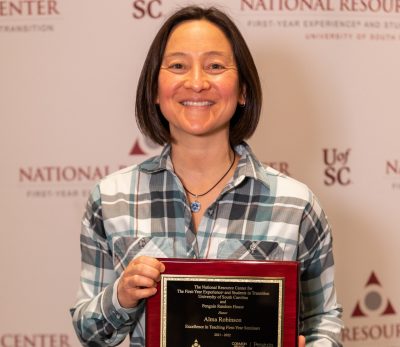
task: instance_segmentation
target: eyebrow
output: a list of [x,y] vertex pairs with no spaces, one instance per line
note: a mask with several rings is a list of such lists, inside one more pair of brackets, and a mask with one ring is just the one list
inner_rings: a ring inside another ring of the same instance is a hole
[[[226,53],[227,52],[219,51],[208,51],[201,54],[202,55],[213,55],[226,57],[231,55]],[[174,52],[168,53],[164,55],[164,58],[175,57],[179,57],[186,56],[189,54],[187,53],[177,51],[179,52]]]

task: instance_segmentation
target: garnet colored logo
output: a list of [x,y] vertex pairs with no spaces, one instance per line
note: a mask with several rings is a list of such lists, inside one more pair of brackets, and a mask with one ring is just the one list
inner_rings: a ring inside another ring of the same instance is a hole
[[353,310],[351,317],[383,316],[392,315],[396,314],[396,313],[390,301],[383,292],[383,288],[377,277],[374,272],[372,272],[365,286],[363,298],[357,302],[356,306]]
[[162,16],[162,12],[160,8],[162,5],[162,0],[134,0],[132,4],[134,10],[132,15],[136,19],[142,19],[146,17],[149,17],[155,19],[159,18]]
[[335,184],[346,186],[352,183],[350,178],[350,174],[351,170],[348,164],[350,155],[351,149],[348,149],[344,151],[341,151],[336,148],[332,148],[330,149],[323,149],[323,159],[326,166],[327,166],[324,172],[325,176],[324,184],[327,186],[331,186]]
[[392,184],[392,189],[396,190],[400,190],[400,160],[394,159],[396,160],[390,160],[386,161],[386,165],[385,169],[386,175],[389,178],[393,179]]
[[48,16],[61,15],[58,7],[58,2],[55,0],[31,0],[27,1],[21,0],[4,1],[0,1],[0,17],[25,17],[38,16],[36,17]]
[[400,160],[393,160],[389,161],[389,159],[386,163],[386,175],[393,176],[393,177],[397,176],[400,177]]
[[263,11],[268,12],[276,11],[301,12],[329,12],[338,11],[346,13],[352,13],[383,14],[398,14],[400,7],[398,1],[370,0],[362,0],[358,1],[354,0],[340,0],[335,1],[327,0],[310,1],[288,0],[241,0],[241,10]]
[[278,162],[280,161],[271,162],[267,162],[263,161],[264,164],[278,171],[287,176],[291,176],[291,174],[289,172],[289,163],[284,161]]
[[160,152],[160,146],[149,139],[145,137],[140,137],[135,139],[134,143],[129,153],[131,155],[147,155],[151,154],[152,155]]
[[0,336],[0,347],[14,347],[18,346],[23,347],[33,346],[42,347],[51,346],[66,347],[70,347],[72,346],[70,338],[67,334],[40,333],[30,334],[24,334],[20,333],[16,334],[12,333],[2,333]]
[[132,148],[130,152],[130,155],[145,155],[146,153],[141,147],[138,140],[136,139]]

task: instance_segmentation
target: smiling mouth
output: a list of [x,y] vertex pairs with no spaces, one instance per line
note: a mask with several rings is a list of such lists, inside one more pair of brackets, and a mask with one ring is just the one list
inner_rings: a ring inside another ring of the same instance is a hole
[[187,101],[183,101],[180,103],[184,106],[199,107],[201,107],[211,106],[215,103],[211,101],[191,101],[185,100]]

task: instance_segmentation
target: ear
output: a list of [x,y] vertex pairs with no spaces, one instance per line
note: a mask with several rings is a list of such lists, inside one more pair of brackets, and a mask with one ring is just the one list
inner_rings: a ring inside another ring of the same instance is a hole
[[246,86],[244,85],[240,88],[238,98],[238,103],[241,105],[245,105],[246,103]]

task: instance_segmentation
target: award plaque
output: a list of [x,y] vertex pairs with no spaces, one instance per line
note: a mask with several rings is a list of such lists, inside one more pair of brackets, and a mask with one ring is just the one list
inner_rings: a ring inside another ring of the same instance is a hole
[[146,313],[146,347],[244,347],[295,347],[298,343],[298,262],[274,261],[206,260],[202,259],[158,259],[165,264],[166,270],[162,275],[157,288],[157,294],[147,300]]

